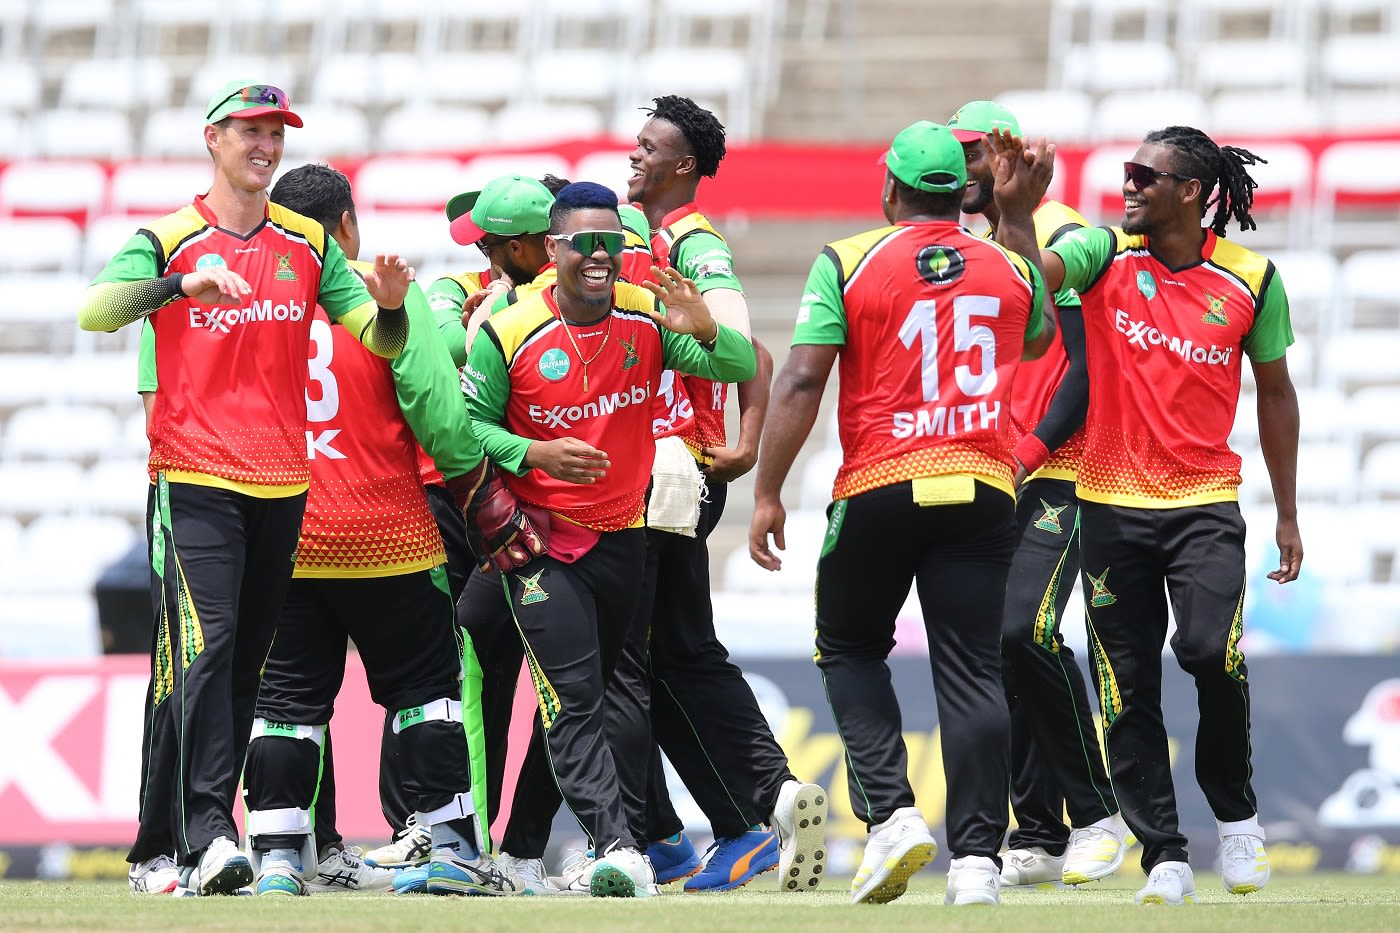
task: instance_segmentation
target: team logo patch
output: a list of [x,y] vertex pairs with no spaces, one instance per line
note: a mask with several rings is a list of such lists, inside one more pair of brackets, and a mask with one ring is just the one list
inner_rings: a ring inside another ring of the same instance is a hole
[[1052,506],[1043,499],[1039,500],[1045,512],[1033,522],[1035,528],[1055,534],[1061,534],[1063,531],[1059,516],[1069,505]]
[[1117,602],[1117,597],[1108,588],[1105,581],[1110,568],[1106,568],[1097,578],[1086,571],[1085,576],[1091,586],[1092,591],[1090,599],[1090,605],[1095,608],[1102,608],[1112,605]]
[[570,361],[567,355],[561,349],[551,348],[542,354],[538,363],[538,369],[541,375],[548,380],[554,382],[560,381],[566,377],[570,369]]
[[1144,270],[1138,272],[1136,282],[1138,290],[1147,300],[1151,300],[1156,296],[1158,289],[1156,282],[1150,272]]
[[285,281],[297,281],[297,275],[292,265],[290,250],[287,254],[279,254],[274,251],[274,255],[277,261],[277,268],[274,274],[274,279]]
[[732,275],[732,266],[727,260],[717,259],[702,263],[696,269],[693,278],[697,280],[716,275]]
[[625,353],[625,357],[621,369],[626,370],[640,364],[640,359],[635,346],[635,336],[630,340],[625,339],[620,341],[622,347]]
[[959,279],[965,270],[965,260],[962,254],[955,248],[937,245],[923,247],[916,259],[916,266],[918,273],[925,281],[935,285],[947,285]]
[[1228,326],[1229,320],[1225,312],[1225,304],[1230,296],[1227,294],[1217,297],[1205,292],[1208,308],[1202,319],[1203,323],[1221,326]]
[[549,598],[549,594],[545,591],[539,581],[545,571],[541,570],[531,577],[522,576],[519,578],[522,585],[522,591],[520,599],[520,605],[529,605],[545,601]]
[[200,271],[227,268],[227,264],[223,257],[216,253],[208,253],[199,257],[196,262],[195,269]]

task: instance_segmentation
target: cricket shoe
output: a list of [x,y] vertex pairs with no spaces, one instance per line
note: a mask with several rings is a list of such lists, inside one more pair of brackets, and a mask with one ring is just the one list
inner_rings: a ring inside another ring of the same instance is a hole
[[710,848],[700,871],[686,880],[682,889],[687,893],[704,892],[715,893],[733,890],[745,886],[760,874],[774,870],[779,864],[780,846],[777,834],[770,830],[750,830],[735,836],[718,839]]
[[1163,861],[1154,866],[1149,874],[1146,885],[1135,894],[1135,903],[1139,905],[1152,905],[1179,906],[1195,902],[1194,879],[1189,864],[1179,861]]
[[1100,879],[1113,873],[1121,866],[1128,847],[1129,830],[1120,813],[1116,813],[1087,826],[1071,830],[1065,857],[1062,879],[1065,884],[1077,885]]
[[427,864],[412,868],[399,870],[393,873],[392,888],[395,894],[427,893],[428,888],[429,868]]
[[552,896],[562,893],[550,883],[546,877],[543,860],[538,858],[518,858],[502,852],[496,859],[502,870],[519,880],[521,887],[520,893],[525,895]]
[[945,904],[960,906],[982,905],[993,906],[999,904],[1000,874],[993,859],[983,856],[965,856],[951,860],[945,896]]
[[275,896],[307,896],[307,884],[302,879],[300,870],[289,862],[283,861],[264,861],[256,882],[255,892],[258,897]]
[[782,785],[770,822],[778,837],[780,890],[795,892],[813,890],[819,885],[825,866],[825,828],[827,813],[827,794],[819,785],[804,783],[793,779]]
[[397,833],[392,843],[372,850],[364,855],[364,861],[370,866],[385,869],[408,868],[426,864],[429,860],[432,849],[431,827],[418,825],[415,815],[410,815],[405,828]]
[[231,895],[253,882],[254,876],[249,859],[233,840],[221,836],[213,840],[205,850],[184,887],[195,892],[198,896]]
[[[1223,885],[1229,893],[1242,895],[1259,891],[1266,886],[1270,878],[1270,867],[1264,847],[1263,830],[1258,826],[1257,818],[1252,818],[1243,826],[1239,823],[1220,823],[1220,857]],[[1240,832],[1229,832],[1233,829],[1247,830]]]
[[701,870],[702,858],[696,851],[688,836],[683,832],[671,838],[649,843],[646,853],[656,876],[656,884],[662,885],[689,877]]
[[935,857],[938,847],[930,833],[920,811],[915,807],[898,808],[888,819],[870,828],[860,866],[852,882],[852,903],[887,903],[905,894],[910,877]]
[[357,847],[329,851],[319,862],[315,876],[305,883],[309,891],[326,893],[350,891],[383,892],[391,889],[394,879],[393,871],[368,864],[363,857],[362,850]]
[[1049,854],[1042,846],[1009,849],[1002,858],[1003,865],[1000,877],[1002,886],[1039,886],[1064,887],[1062,880],[1066,856]]
[[427,893],[435,894],[510,896],[520,893],[521,887],[518,880],[504,872],[489,853],[472,858],[464,858],[455,849],[440,847],[431,851],[428,869]]
[[163,854],[130,866],[128,874],[129,885],[132,893],[168,895],[174,891],[180,880],[179,868],[170,856]]
[[633,898],[648,897],[657,893],[654,873],[647,858],[636,848],[614,846],[602,857],[595,860],[589,875],[589,892],[594,897],[624,897]]

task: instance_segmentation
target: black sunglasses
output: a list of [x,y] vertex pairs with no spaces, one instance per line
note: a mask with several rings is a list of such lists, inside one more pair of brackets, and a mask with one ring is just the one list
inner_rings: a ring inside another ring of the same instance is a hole
[[289,95],[283,90],[274,86],[266,85],[250,85],[232,93],[211,108],[206,116],[211,116],[225,104],[234,99],[238,98],[247,103],[273,106],[285,110],[290,109]]
[[1131,180],[1136,188],[1143,189],[1155,185],[1159,178],[1167,177],[1182,181],[1193,180],[1193,177],[1176,173],[1161,171],[1143,164],[1129,161],[1124,163],[1124,181]]
[[490,251],[494,248],[509,242],[511,238],[491,239],[484,237],[477,241],[476,245],[483,255],[489,259],[490,255]]

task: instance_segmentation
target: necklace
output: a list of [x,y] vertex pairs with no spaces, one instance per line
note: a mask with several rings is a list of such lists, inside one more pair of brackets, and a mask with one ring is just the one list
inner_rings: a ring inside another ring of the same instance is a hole
[[607,325],[598,348],[591,357],[585,358],[573,336],[569,323],[563,317],[561,311],[559,319],[565,330],[566,336],[579,359],[583,369],[582,384],[583,391],[586,395],[589,391],[588,368],[589,364],[597,359],[607,344],[610,335],[613,315],[609,312]]

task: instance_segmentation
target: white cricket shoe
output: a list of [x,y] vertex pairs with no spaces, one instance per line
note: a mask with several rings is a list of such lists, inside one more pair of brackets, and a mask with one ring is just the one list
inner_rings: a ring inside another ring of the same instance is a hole
[[1003,865],[1000,877],[1002,886],[1015,886],[1062,885],[1066,855],[1050,855],[1043,847],[1033,846],[1008,850],[1003,857]]
[[254,877],[249,859],[234,841],[226,837],[217,837],[206,848],[193,875],[191,887],[200,897],[220,894],[233,894],[253,881]]
[[860,867],[852,881],[852,903],[886,903],[906,893],[908,878],[933,859],[937,852],[937,845],[929,831],[920,811],[915,807],[898,808],[885,822],[871,826]]
[[614,847],[593,863],[588,882],[590,894],[594,897],[648,897],[658,893],[654,873],[649,862],[643,854],[634,847]]
[[1065,884],[1077,885],[1100,879],[1113,873],[1121,867],[1128,845],[1129,830],[1120,813],[1115,813],[1088,826],[1072,829],[1065,856],[1062,879]]
[[350,891],[380,892],[391,890],[394,877],[393,871],[368,864],[364,859],[362,850],[358,847],[329,851],[320,861],[315,875],[306,882],[307,888],[314,892],[328,893]]
[[1159,863],[1152,868],[1145,886],[1136,893],[1134,902],[1140,905],[1154,905],[1177,906],[1195,902],[1194,879],[1189,863],[1177,861],[1165,861]]
[[562,893],[547,880],[543,859],[518,858],[502,852],[497,858],[497,862],[505,872],[517,878],[521,885],[521,895],[552,896]]
[[130,866],[128,874],[129,885],[132,893],[168,895],[174,891],[180,880],[179,868],[170,856],[163,854]]
[[566,858],[561,868],[560,874],[556,876],[549,876],[546,880],[558,893],[577,896],[585,896],[590,894],[590,880],[595,859],[591,851],[573,850]]
[[397,834],[393,843],[371,850],[364,855],[364,861],[370,866],[385,869],[409,868],[428,864],[432,850],[431,828],[417,824],[416,815],[409,815],[406,827]]
[[945,904],[960,906],[979,905],[993,906],[999,904],[1000,874],[994,860],[985,856],[965,856],[951,860],[945,896]]
[[825,827],[828,807],[826,791],[818,785],[793,780],[784,782],[769,821],[779,840],[779,890],[796,892],[813,890],[819,885],[825,866]]
[[1270,867],[1263,843],[1262,829],[1258,833],[1221,833],[1220,857],[1223,885],[1229,893],[1242,895],[1259,891],[1266,886],[1270,878]]

